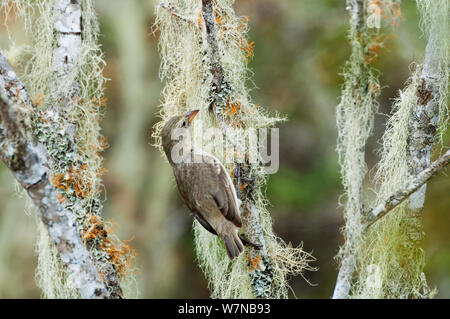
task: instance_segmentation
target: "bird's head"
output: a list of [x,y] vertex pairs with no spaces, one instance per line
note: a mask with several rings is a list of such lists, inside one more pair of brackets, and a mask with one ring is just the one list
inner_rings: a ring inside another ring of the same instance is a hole
[[198,114],[199,110],[194,110],[182,115],[177,115],[169,118],[163,127],[161,137],[162,135],[162,145],[166,154],[166,155],[170,154],[171,148],[177,141],[172,140],[172,131],[175,129],[189,129],[196,115]]

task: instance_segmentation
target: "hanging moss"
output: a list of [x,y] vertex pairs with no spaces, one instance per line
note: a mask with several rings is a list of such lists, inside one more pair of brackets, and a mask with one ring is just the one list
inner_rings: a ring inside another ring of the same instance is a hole
[[439,91],[437,98],[437,103],[439,106],[439,126],[437,135],[441,144],[443,135],[448,126],[449,115],[447,98],[448,94],[449,68],[449,56],[450,42],[448,34],[448,14],[450,7],[449,1],[443,0],[429,1],[425,0],[416,0],[421,16],[420,26],[424,34],[424,38],[429,39],[433,33],[435,41],[426,48],[431,51],[427,54],[432,57],[436,62],[437,76],[435,85]]
[[[421,246],[424,234],[422,224],[422,210],[410,209],[410,200],[407,200],[371,227],[364,242],[359,248],[357,269],[358,273],[358,278],[353,290],[353,297],[362,298],[432,298],[437,291],[428,288],[423,271],[425,264],[425,254]],[[406,87],[395,101],[393,107],[393,113],[387,124],[387,128],[383,137],[383,145],[375,179],[379,187],[375,202],[375,206],[380,203],[396,190],[400,188],[410,176],[410,170],[408,166],[408,148],[409,126],[414,106],[418,104],[424,104],[424,99],[430,99],[423,94],[423,80],[420,76],[423,72],[423,64],[416,67]],[[435,85],[439,88],[439,96],[435,97],[440,110],[440,130],[438,134],[442,135],[447,126],[448,114],[446,102],[448,83],[448,11],[449,7],[448,1],[428,1],[422,0],[417,2],[422,17],[421,26],[427,38],[434,31],[434,39],[439,39],[437,43],[429,43],[427,55],[431,54],[435,60],[438,74]]]
[[[400,205],[379,221],[372,225],[358,251],[357,266],[358,278],[352,290],[352,297],[357,298],[417,298],[423,296],[423,283],[421,277],[425,263],[425,255],[420,245],[423,234],[420,215],[414,216],[408,209],[408,200]],[[400,96],[394,103],[394,113],[389,120],[383,140],[382,158],[379,164],[375,180],[380,184],[375,205],[381,202],[402,186],[408,177],[407,154],[408,124],[411,110],[417,99],[416,95],[419,79],[420,67],[413,75],[406,89],[400,92]]]

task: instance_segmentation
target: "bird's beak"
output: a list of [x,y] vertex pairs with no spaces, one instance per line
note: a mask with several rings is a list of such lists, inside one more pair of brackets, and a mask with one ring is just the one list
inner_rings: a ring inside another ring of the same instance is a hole
[[189,124],[191,124],[193,120],[199,111],[200,110],[194,110],[190,112],[189,111],[186,115],[187,120],[188,118]]

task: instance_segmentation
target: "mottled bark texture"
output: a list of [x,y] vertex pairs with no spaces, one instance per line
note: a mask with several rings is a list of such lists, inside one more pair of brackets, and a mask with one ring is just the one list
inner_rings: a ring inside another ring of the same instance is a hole
[[220,106],[226,105],[223,103],[226,93],[222,94],[225,88],[224,78],[224,74],[220,59],[219,48],[217,37],[217,33],[213,6],[211,0],[202,0],[202,15],[204,20],[204,24],[202,24],[202,29],[205,40],[207,53],[211,64],[211,73],[213,77],[213,85],[212,89],[213,93],[213,98],[211,102],[210,108],[215,111],[217,117],[220,122],[223,122],[223,114]]
[[[3,88],[8,95],[8,104],[25,111],[27,116],[19,119],[21,125],[17,126],[23,136],[27,137],[32,145],[39,142],[40,153],[33,152],[34,148],[26,148],[14,155],[27,165],[35,165],[29,162],[32,158],[45,168],[44,182],[48,184],[41,188],[48,197],[38,197],[30,195],[36,205],[40,210],[51,237],[56,243],[62,263],[67,266],[67,272],[83,298],[123,298],[117,271],[109,260],[97,258],[96,251],[87,243],[88,247],[84,247],[80,235],[81,224],[90,212],[99,214],[102,206],[99,198],[87,199],[77,196],[67,196],[49,182],[51,174],[69,172],[74,165],[87,167],[86,159],[81,156],[78,148],[80,121],[76,112],[80,112],[79,99],[85,89],[79,81],[81,69],[80,61],[85,61],[86,54],[96,54],[96,52],[86,52],[86,47],[92,33],[91,26],[87,21],[92,10],[90,1],[74,0],[54,0],[47,4],[49,13],[51,35],[52,39],[48,44],[52,51],[51,55],[53,76],[47,85],[49,89],[45,97],[45,107],[33,108],[24,87],[3,56],[1,66],[4,83]],[[63,228],[56,228],[56,235],[50,222],[58,212],[62,222],[69,223]],[[91,28],[83,30],[83,14],[87,15],[85,22]],[[73,253],[69,260],[64,254],[73,249]],[[76,266],[82,265],[81,271],[73,268],[72,264]],[[11,131],[13,127],[4,127],[5,132]],[[73,194],[79,194],[73,189],[68,189]],[[27,99],[17,100],[16,95],[23,98]],[[12,135],[5,135],[7,141]],[[23,123],[24,119],[30,123]],[[63,236],[69,236],[69,240]]]
[[[72,165],[74,161],[81,161],[77,146],[77,132],[78,126],[72,115],[76,110],[77,97],[80,96],[80,85],[77,81],[79,67],[79,57],[81,53],[83,41],[83,10],[81,0],[56,0],[54,3],[54,14],[55,18],[54,27],[54,31],[56,39],[56,46],[53,52],[54,92],[58,93],[53,98],[53,103],[50,107],[52,111],[52,115],[47,118],[45,110],[41,115],[48,121],[52,121],[54,125],[60,127],[63,134],[61,138],[67,140],[67,149],[62,153],[53,153],[51,158],[52,168],[57,167],[61,168],[65,166],[67,171]],[[101,269],[102,277],[113,298],[122,298],[123,296],[117,272],[114,266],[109,262],[97,258],[93,258],[96,265],[97,269]]]
[[[417,92],[417,102],[414,106],[412,112],[409,122],[409,134],[407,151],[409,175],[414,176],[421,172],[430,165],[431,151],[437,134],[440,118],[439,109],[440,81],[439,56],[440,46],[439,33],[434,31],[438,28],[436,20],[432,20],[425,55],[420,82]],[[420,212],[424,204],[426,188],[426,183],[420,189],[410,196],[409,207],[413,212]]]
[[67,272],[83,298],[108,298],[110,294],[101,280],[81,240],[72,212],[61,205],[57,197],[57,191],[51,184],[49,180],[49,168],[48,155],[43,145],[37,142],[36,138],[31,134],[34,106],[23,85],[9,65],[5,57],[0,54],[0,157],[32,200],[40,216],[56,246],[62,262],[67,268]]

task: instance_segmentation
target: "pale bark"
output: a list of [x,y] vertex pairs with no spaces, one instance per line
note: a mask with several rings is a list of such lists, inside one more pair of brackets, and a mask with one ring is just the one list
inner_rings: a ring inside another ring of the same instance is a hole
[[12,172],[14,176],[30,197],[56,246],[62,262],[67,268],[68,274],[83,298],[108,298],[110,294],[101,280],[95,267],[90,259],[89,255],[82,242],[72,212],[61,205],[57,197],[57,191],[51,184],[49,180],[49,166],[48,155],[43,145],[37,142],[36,138],[30,133],[32,129],[31,124],[34,112],[32,103],[23,85],[7,62],[4,56],[0,54],[0,157],[5,164]]
[[415,176],[413,176],[405,183],[403,187],[398,190],[377,206],[367,212],[365,229],[369,228],[375,222],[380,219],[404,201],[425,184],[427,183],[430,178],[449,164],[450,160],[450,149],[444,155],[434,162],[427,168]]
[[[407,151],[409,175],[412,176],[416,175],[430,165],[431,151],[436,137],[436,133],[438,129],[440,116],[439,111],[439,80],[440,76],[439,63],[439,51],[443,49],[440,45],[439,33],[435,30],[440,27],[437,25],[438,21],[432,19],[431,24],[419,86],[417,92],[417,102],[414,106],[409,121],[409,137]],[[413,212],[419,212],[423,207],[426,189],[426,184],[410,196],[409,207]]]
[[[44,167],[45,173],[40,183],[49,197],[37,196],[28,192],[34,203],[42,212],[44,223],[48,229],[51,238],[55,241],[63,264],[67,266],[68,273],[83,298],[123,298],[116,269],[110,262],[100,261],[92,257],[82,243],[77,229],[76,214],[73,210],[73,203],[66,202],[62,205],[57,199],[58,191],[49,183],[50,171],[56,166],[69,168],[78,157],[77,142],[77,124],[72,118],[72,114],[76,111],[74,102],[80,94],[80,84],[75,80],[78,76],[79,58],[82,48],[83,21],[82,16],[83,12],[80,0],[53,0],[53,30],[55,38],[55,45],[53,51],[53,79],[48,109],[33,110],[33,106],[22,84],[3,56],[1,56],[0,72],[3,80],[2,86],[9,102],[4,101],[10,108],[14,106],[21,110],[26,110],[24,119],[29,123],[4,128],[9,132],[5,137],[8,141],[15,136],[14,129],[19,129],[23,137],[29,138],[31,145],[39,145],[37,149],[28,147],[14,156],[26,165],[35,165],[29,162],[31,157],[37,164]],[[39,117],[56,129],[59,140],[63,140],[66,146],[63,151],[54,149],[55,145],[39,132],[40,144],[32,134],[32,117]],[[45,217],[50,221],[60,211],[62,222],[69,222],[71,228],[57,228],[58,234],[52,234],[52,223],[46,222]],[[86,264],[91,273],[89,277],[79,271],[72,269],[79,264]],[[77,248],[70,260],[64,255],[72,246]],[[27,189],[21,178],[15,174],[20,183]],[[75,260],[77,256],[81,257],[79,261]],[[63,236],[70,236],[70,241]],[[100,281],[99,269],[102,275]],[[17,142],[9,141],[12,145]],[[13,166],[7,165],[14,171]]]
[[[74,79],[79,75],[73,72],[76,72],[78,65],[83,42],[83,9],[81,6],[81,0],[56,0],[54,3],[54,13],[55,17],[54,30],[56,38],[56,46],[53,52],[53,57],[54,87],[57,92],[64,92],[64,96],[56,96],[55,104],[50,107],[58,115],[52,118],[60,119],[54,124],[60,126],[70,144],[73,160],[79,157],[76,138],[77,130],[77,123],[73,122],[70,115],[74,112],[73,107],[74,105],[73,100],[77,98],[80,94],[80,84]],[[113,298],[122,298],[123,296],[118,277],[117,271],[111,263],[93,258],[97,268],[102,270],[102,277]],[[61,158],[52,158],[52,162],[59,164]]]

